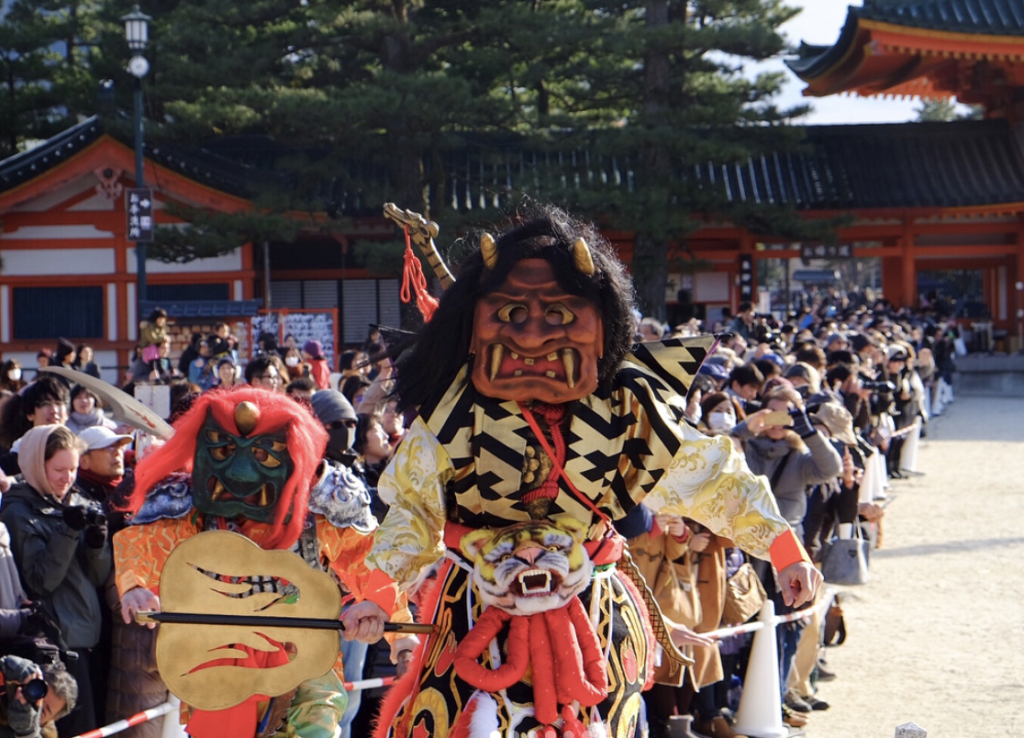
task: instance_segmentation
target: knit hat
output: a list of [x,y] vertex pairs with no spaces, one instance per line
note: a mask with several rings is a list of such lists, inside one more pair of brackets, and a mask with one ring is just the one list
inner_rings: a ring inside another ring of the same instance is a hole
[[302,350],[313,358],[316,359],[324,359],[322,342],[315,340],[310,340],[303,345]]
[[340,392],[330,389],[323,389],[314,393],[311,400],[312,407],[320,422],[326,426],[331,423],[347,420],[356,421],[357,417],[352,405]]

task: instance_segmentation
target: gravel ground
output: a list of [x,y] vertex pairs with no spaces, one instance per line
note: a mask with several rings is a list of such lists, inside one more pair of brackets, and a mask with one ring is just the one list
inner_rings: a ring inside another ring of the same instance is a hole
[[816,738],[893,737],[896,726],[913,721],[927,730],[929,738],[1016,736],[1024,734],[1024,481],[1024,398],[959,397],[943,416],[932,420],[920,450],[919,467],[927,476],[893,481],[890,491],[896,497],[887,509],[882,548],[872,553],[871,581],[865,586],[838,588],[843,591],[848,637],[844,645],[827,649],[827,661],[839,678],[819,685],[818,696],[831,704],[830,710],[814,713],[806,734]]

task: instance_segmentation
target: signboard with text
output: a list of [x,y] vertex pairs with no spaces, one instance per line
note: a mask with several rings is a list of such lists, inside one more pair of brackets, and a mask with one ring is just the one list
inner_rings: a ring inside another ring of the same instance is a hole
[[136,242],[151,242],[153,238],[154,223],[153,214],[152,188],[134,188],[126,190],[127,239]]
[[800,257],[805,264],[812,259],[823,259],[834,260],[849,259],[853,258],[853,248],[852,244],[817,245],[809,244],[802,244],[800,248]]
[[750,254],[739,254],[739,277],[740,301],[748,301],[753,302],[754,292],[754,277],[753,256]]

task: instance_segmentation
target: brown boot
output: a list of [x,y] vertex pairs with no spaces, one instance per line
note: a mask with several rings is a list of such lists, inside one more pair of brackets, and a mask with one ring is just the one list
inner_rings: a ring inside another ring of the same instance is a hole
[[694,732],[709,738],[748,738],[733,731],[724,717],[719,716],[708,720],[702,720],[694,719],[691,728]]
[[792,727],[799,728],[805,727],[809,723],[809,719],[806,716],[791,709],[787,705],[782,705],[782,722]]

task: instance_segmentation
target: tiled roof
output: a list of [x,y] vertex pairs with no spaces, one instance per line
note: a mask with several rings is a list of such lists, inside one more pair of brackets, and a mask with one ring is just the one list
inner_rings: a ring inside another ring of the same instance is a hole
[[243,301],[219,300],[187,300],[167,302],[144,301],[140,303],[141,314],[149,314],[158,307],[167,311],[169,317],[177,319],[196,318],[247,317],[256,316],[263,305],[263,299],[255,299]]
[[724,188],[731,201],[787,203],[803,210],[935,207],[949,207],[1024,202],[1024,159],[1009,126],[1001,120],[807,127],[807,150],[803,153],[777,154],[755,158],[741,165],[722,166],[707,164],[700,167],[700,178]]
[[907,26],[953,32],[990,35],[1003,35],[1024,36],[1024,4],[1019,0],[895,0],[865,0],[865,7],[852,7],[851,13],[863,18]]
[[[968,206],[1024,202],[1024,160],[1013,133],[1003,120],[805,127],[806,140],[799,153],[772,153],[737,163],[689,163],[677,176],[696,181],[701,188],[718,188],[730,202],[786,205],[806,210]],[[599,155],[581,147],[557,151],[534,151],[520,138],[471,135],[453,139],[441,155],[449,207],[458,212],[484,210],[527,190],[536,177],[546,177],[567,190],[579,189],[585,182],[601,182],[631,190],[638,177],[636,157]],[[285,182],[277,163],[297,153],[261,138],[203,147],[159,143],[146,150],[148,157],[193,179],[230,194],[252,198],[263,184]],[[311,177],[303,183],[303,194],[325,204],[330,216],[378,216],[389,189],[387,169],[378,162],[353,157],[339,163],[336,177]],[[31,151],[0,162],[0,192],[57,165],[67,154],[103,133],[98,122],[91,118]],[[558,192],[550,190],[544,196],[558,199]]]
[[[245,164],[222,157],[201,147],[149,141],[144,140],[143,147],[146,158],[193,180],[221,191],[243,197],[251,197],[261,185],[279,183],[272,171],[256,169]],[[65,160],[108,132],[121,139],[117,132],[106,128],[98,116],[93,116],[27,151],[0,161],[0,194],[32,179]],[[130,147],[134,145],[132,140],[121,140]]]
[[61,132],[35,148],[12,156],[0,161],[0,194],[37,176],[64,161],[100,137],[104,131],[98,117],[94,116]]

